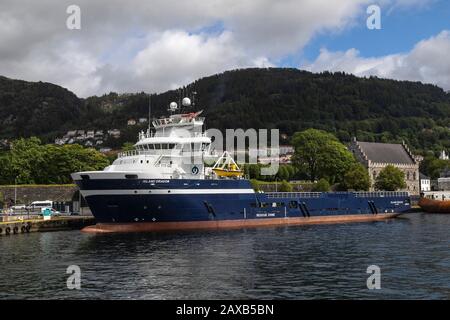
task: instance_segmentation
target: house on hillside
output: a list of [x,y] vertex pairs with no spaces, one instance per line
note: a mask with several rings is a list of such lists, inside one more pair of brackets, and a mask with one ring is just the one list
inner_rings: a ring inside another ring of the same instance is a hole
[[103,138],[104,135],[103,130],[97,130],[95,133],[94,137],[97,138]]
[[439,159],[444,160],[449,160],[449,156],[450,155],[446,154],[445,150],[442,150],[440,154]]
[[373,186],[376,180],[376,178],[382,169],[389,165],[396,167],[404,173],[407,187],[402,191],[408,191],[412,194],[420,194],[420,183],[419,166],[420,162],[423,158],[420,156],[413,155],[405,143],[399,144],[364,142],[358,141],[354,138],[349,147],[349,150],[354,154],[355,158],[359,161],[368,169],[372,185],[371,190],[375,190]]
[[420,178],[420,191],[422,192],[431,191],[431,179],[427,176],[421,173],[419,174]]
[[95,134],[95,131],[94,130],[90,130],[86,132],[86,138],[89,139],[93,139]]
[[121,134],[121,131],[117,129],[111,129],[113,130],[109,130],[107,131],[109,135],[113,137],[114,138],[119,138]]

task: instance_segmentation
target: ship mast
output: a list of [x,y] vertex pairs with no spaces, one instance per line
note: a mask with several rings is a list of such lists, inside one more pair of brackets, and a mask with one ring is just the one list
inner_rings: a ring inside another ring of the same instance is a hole
[[148,115],[148,134],[150,134],[151,126],[151,92],[149,95]]

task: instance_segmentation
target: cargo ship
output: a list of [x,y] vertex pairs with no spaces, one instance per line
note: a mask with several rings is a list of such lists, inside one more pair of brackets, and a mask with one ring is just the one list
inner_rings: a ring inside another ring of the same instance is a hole
[[[141,131],[133,151],[121,152],[112,164],[101,171],[76,172],[72,175],[98,224],[82,229],[87,232],[120,232],[249,227],[368,221],[376,221],[395,217],[410,209],[410,198],[408,192],[256,192],[232,157],[225,151],[220,157],[211,150],[211,139],[203,130],[205,117],[201,117],[201,112],[181,113],[177,103],[173,102],[169,105],[170,116],[151,121],[146,132]],[[191,106],[191,100],[185,97],[180,104],[185,107]]]

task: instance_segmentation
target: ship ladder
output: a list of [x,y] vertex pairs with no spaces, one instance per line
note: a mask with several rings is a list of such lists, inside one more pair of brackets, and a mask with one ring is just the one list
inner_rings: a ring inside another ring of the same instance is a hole
[[373,215],[374,214],[378,214],[378,211],[373,201],[368,201],[369,207]]
[[298,202],[298,207],[300,211],[303,216],[303,217],[307,217],[306,213],[303,208],[302,203]]
[[308,208],[307,207],[305,202],[301,202],[303,203],[300,203],[300,207],[303,214],[304,216],[305,214],[306,212],[307,217],[310,217],[310,213]]

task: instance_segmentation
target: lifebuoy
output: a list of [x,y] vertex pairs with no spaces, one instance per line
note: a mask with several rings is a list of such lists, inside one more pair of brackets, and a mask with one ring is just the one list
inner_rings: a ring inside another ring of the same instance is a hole
[[26,228],[23,224],[23,226],[21,226],[21,233],[25,233],[26,232]]
[[29,233],[31,229],[31,223],[28,223],[25,227],[27,233]]
[[8,235],[10,234],[11,230],[9,226],[5,228],[5,234]]
[[4,229],[0,228],[0,234],[2,234],[3,230]]
[[13,233],[16,234],[18,233],[19,229],[17,226],[14,226],[13,229]]

